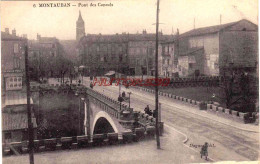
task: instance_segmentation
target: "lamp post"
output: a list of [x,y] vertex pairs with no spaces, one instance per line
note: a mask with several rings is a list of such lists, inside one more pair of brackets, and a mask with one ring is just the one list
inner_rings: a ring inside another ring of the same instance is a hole
[[124,99],[120,96],[122,95],[119,95],[118,100],[120,103],[120,112],[121,110],[121,104],[123,101]]
[[34,143],[33,141],[34,137],[33,128],[33,124],[31,118],[31,113],[30,96],[30,84],[29,73],[29,69],[28,52],[28,47],[26,44],[25,49],[25,67],[26,83],[27,99],[27,112],[28,126],[28,130],[29,146],[28,144],[29,150],[29,156],[30,164],[34,164]]
[[158,115],[159,105],[158,88],[158,36],[159,20],[159,4],[160,0],[157,0],[157,4],[156,21],[156,45],[155,49],[156,47],[155,60],[155,67],[156,65],[155,72],[155,78],[156,82],[155,89],[155,108],[156,124],[156,137],[157,145],[157,149],[160,149],[160,143],[159,132]]
[[129,109],[130,107],[130,96],[132,93],[133,92],[128,92],[129,96]]
[[[82,134],[81,133],[81,101],[85,102],[84,101],[85,99],[86,98],[83,97],[79,98],[79,106],[78,119],[78,135]],[[78,97],[79,95],[76,91],[75,95]]]
[[84,65],[80,65],[82,66],[79,66],[79,68],[81,71],[82,81],[82,85],[84,85],[83,80],[84,70],[85,66]]
[[[79,123],[78,127],[78,131],[79,133],[77,134],[81,135],[81,109],[79,105],[79,118],[78,125]],[[82,100],[84,103],[85,98],[84,97],[80,98],[79,102],[80,100],[80,105]]]

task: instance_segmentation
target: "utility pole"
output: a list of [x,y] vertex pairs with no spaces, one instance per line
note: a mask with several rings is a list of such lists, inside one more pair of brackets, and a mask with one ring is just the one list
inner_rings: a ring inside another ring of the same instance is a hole
[[157,149],[160,149],[160,140],[159,135],[158,118],[159,101],[158,92],[158,36],[159,20],[159,1],[161,0],[157,0],[157,5],[156,22],[156,44],[155,63],[156,67],[155,74],[156,85],[155,86],[155,105],[156,121],[156,137],[157,145]]
[[28,47],[26,44],[25,49],[25,67],[26,83],[27,99],[27,111],[28,127],[28,132],[29,146],[28,144],[29,150],[29,156],[30,164],[34,164],[34,154],[33,156],[34,149],[34,145],[33,138],[34,140],[33,131],[33,126],[31,118],[31,113],[30,96],[30,86],[29,71],[28,54]]

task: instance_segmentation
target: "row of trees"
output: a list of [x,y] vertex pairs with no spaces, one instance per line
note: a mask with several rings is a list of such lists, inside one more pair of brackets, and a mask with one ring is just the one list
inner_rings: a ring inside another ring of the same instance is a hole
[[255,112],[256,110],[257,95],[258,91],[257,82],[257,78],[250,74],[246,71],[240,69],[232,68],[228,70],[230,71],[225,71],[220,83],[220,94],[218,97],[219,101],[225,102],[224,103],[226,108],[232,109],[241,112]]
[[63,83],[65,82],[65,77],[69,77],[71,82],[75,76],[74,63],[70,60],[64,57],[66,55],[62,54],[65,53],[62,48],[59,55],[55,56],[46,55],[40,51],[38,54],[34,52],[34,57],[30,57],[29,63],[30,67],[30,74],[31,80],[34,80],[39,82],[49,78],[59,78],[62,84]]

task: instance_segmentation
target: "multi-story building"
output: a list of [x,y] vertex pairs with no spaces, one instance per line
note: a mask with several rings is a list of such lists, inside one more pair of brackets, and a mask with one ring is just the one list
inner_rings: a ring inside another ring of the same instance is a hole
[[9,33],[9,29],[7,28],[6,27],[5,32],[1,32],[1,55],[2,61],[1,59],[2,77],[2,92],[4,92],[10,90],[22,90],[24,82],[25,70],[25,60],[24,56],[25,46],[27,43],[27,39],[20,37],[16,36],[16,30],[12,30],[12,34]]
[[[48,76],[52,77],[54,76],[57,63],[55,63],[59,60],[55,60],[59,57],[62,56],[64,52],[63,47],[60,43],[58,39],[54,37],[41,37],[38,33],[37,36],[37,40],[30,40],[29,43],[29,56],[30,66],[33,70],[36,77],[43,76]],[[41,70],[41,72],[38,71]]]
[[[16,30],[12,30],[12,34],[9,33],[9,29],[6,27],[5,32],[1,32],[1,62],[2,74],[1,78],[2,82],[2,128],[3,135],[2,140],[3,143],[14,142],[20,142],[28,139],[28,135],[27,109],[27,98],[25,90],[26,89],[25,80],[25,48],[27,45],[27,39],[23,37],[18,37],[16,34]],[[32,115],[33,127],[36,128],[37,126],[33,112]],[[32,99],[31,100],[31,104],[33,104]]]
[[257,59],[258,53],[258,26],[247,20],[241,20],[239,21],[220,25],[201,28],[196,29],[192,30],[180,35],[178,41],[179,43],[177,48],[178,52],[178,67],[180,76],[187,76],[196,74],[211,75],[222,75],[225,68],[229,66],[230,63],[232,63],[237,67],[244,68],[248,71],[255,70],[256,66]]
[[155,41],[155,35],[153,34],[148,34],[144,29],[142,33],[143,34],[129,34],[129,40],[128,44],[129,54],[129,69],[130,75],[152,75],[154,71],[154,65],[155,59],[154,61]]
[[[108,71],[112,70],[121,73],[131,75],[154,75],[155,69],[155,45],[156,35],[147,33],[145,29],[141,34],[126,34],[126,33],[111,35],[91,35],[89,34],[85,36],[85,25],[80,12],[79,12],[76,31],[76,39],[78,40],[78,44],[77,49],[79,65],[84,65],[86,69],[85,74],[90,75],[101,75]],[[165,41],[173,37],[168,35],[163,35],[162,32],[159,32],[159,42]]]
[[78,50],[80,59],[80,65],[84,65],[86,67],[84,73],[87,75],[102,75],[107,72],[112,70],[115,71],[125,74],[127,74],[128,68],[129,67],[128,62],[128,41],[127,37],[128,38],[126,34],[107,35],[103,35],[99,34],[100,35],[89,35],[82,37],[78,46]]
[[[151,33],[147,33],[146,30],[143,30],[142,34],[129,34],[129,41],[128,45],[130,72],[131,75],[154,75],[155,73],[155,53],[156,35]],[[172,38],[173,38],[173,36],[167,35],[163,35],[160,31],[158,36],[159,42],[164,42]]]
[[177,55],[176,57],[174,46],[175,48],[175,42],[174,40],[170,40],[172,41],[161,42],[158,49],[159,51],[158,72],[160,76],[168,77],[172,77],[176,76],[177,68]]

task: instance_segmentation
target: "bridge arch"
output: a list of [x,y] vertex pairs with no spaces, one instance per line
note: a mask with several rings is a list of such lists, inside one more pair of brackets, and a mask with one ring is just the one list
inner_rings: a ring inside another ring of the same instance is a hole
[[107,113],[103,111],[99,111],[95,116],[95,118],[94,118],[91,130],[91,135],[95,134],[100,132],[100,127],[103,127],[104,133],[106,133],[113,132],[118,133],[118,129],[115,124],[113,120],[108,113]]

